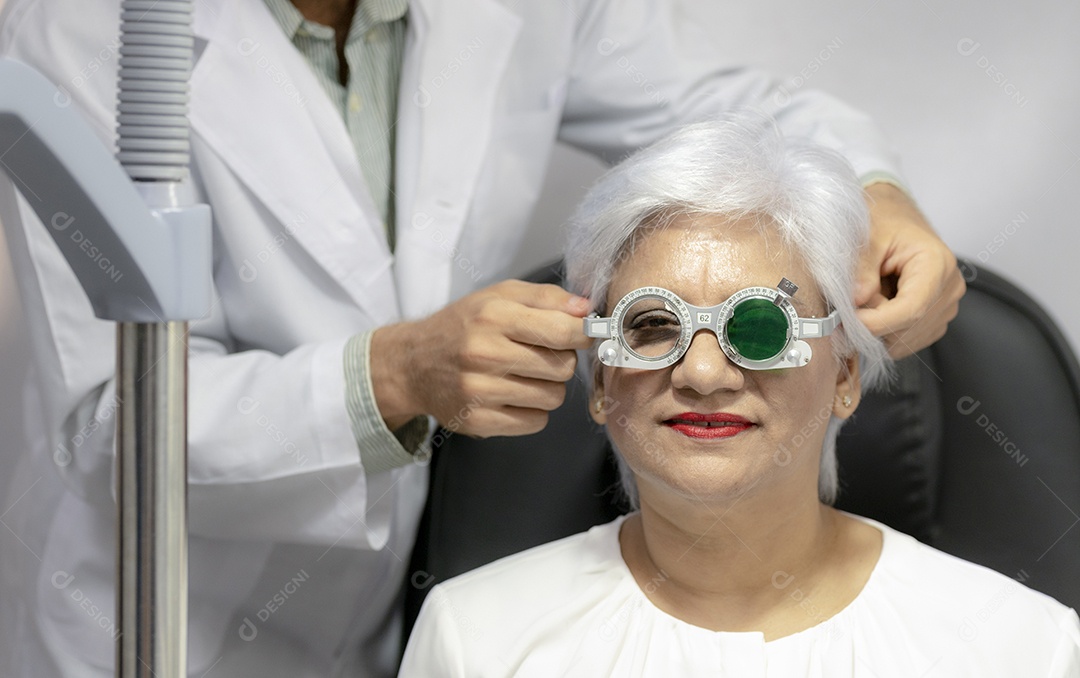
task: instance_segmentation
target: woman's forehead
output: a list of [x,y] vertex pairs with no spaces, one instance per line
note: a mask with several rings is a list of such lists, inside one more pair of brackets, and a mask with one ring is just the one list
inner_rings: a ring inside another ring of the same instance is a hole
[[668,288],[684,297],[689,303],[705,305],[720,295],[729,295],[748,286],[775,286],[782,277],[788,277],[807,290],[800,299],[812,299],[817,290],[798,254],[787,247],[776,231],[754,219],[733,220],[713,215],[700,216],[682,215],[661,226],[655,226],[639,233],[614,272],[608,296],[610,303],[636,287],[659,286]]

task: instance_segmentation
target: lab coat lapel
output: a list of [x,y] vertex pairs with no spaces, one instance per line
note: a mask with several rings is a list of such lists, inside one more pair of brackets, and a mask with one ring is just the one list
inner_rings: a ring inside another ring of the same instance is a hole
[[303,57],[294,48],[263,4],[256,0],[204,1],[196,6],[195,35],[206,43],[192,76],[191,122],[194,132],[202,136],[293,236],[379,325],[397,319],[399,312],[392,271],[392,260],[380,221],[369,194],[345,124],[324,93]]
[[521,25],[521,18],[495,0],[464,0],[452,3],[435,0],[414,0],[410,5],[408,46],[402,72],[397,143],[397,226],[396,277],[404,316],[417,317],[435,311],[450,300],[458,241],[491,140],[497,93]]

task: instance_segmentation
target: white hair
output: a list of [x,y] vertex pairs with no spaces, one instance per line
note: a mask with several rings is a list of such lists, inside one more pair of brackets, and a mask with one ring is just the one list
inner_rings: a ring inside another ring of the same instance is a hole
[[[841,361],[857,353],[863,391],[887,380],[892,365],[885,348],[856,317],[853,296],[859,256],[867,244],[869,215],[862,188],[850,164],[836,152],[805,140],[784,137],[774,122],[763,114],[743,112],[692,123],[639,151],[608,171],[590,190],[572,218],[565,253],[567,280],[572,290],[589,298],[594,309],[605,308],[608,288],[618,266],[632,251],[634,240],[680,216],[719,216],[732,221],[752,217],[763,231],[773,232],[803,261],[828,306],[838,312],[842,324],[833,337],[834,356]],[[836,437],[844,420],[832,416],[827,427],[819,474],[819,497],[831,505],[837,494]],[[616,449],[623,487],[634,506],[638,505],[634,476]],[[586,352],[591,370],[598,369],[594,351]]]

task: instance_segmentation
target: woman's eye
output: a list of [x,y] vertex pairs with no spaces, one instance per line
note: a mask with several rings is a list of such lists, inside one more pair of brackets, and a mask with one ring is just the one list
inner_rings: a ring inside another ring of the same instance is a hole
[[647,346],[661,347],[665,350],[677,341],[681,333],[681,328],[677,318],[672,313],[660,311],[644,313],[634,317],[625,336],[631,347],[637,349]]
[[652,312],[637,316],[633,321],[631,325],[632,330],[640,330],[670,328],[678,328],[679,324],[677,319],[673,315],[663,312]]

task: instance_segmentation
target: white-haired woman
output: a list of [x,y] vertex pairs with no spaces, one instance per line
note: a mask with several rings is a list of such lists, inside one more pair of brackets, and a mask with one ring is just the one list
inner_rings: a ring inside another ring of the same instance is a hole
[[637,511],[605,526],[504,559],[438,586],[428,596],[406,651],[401,676],[777,676],[1080,676],[1080,624],[1074,611],[995,572],[941,553],[879,523],[836,511],[836,432],[859,404],[861,389],[882,379],[890,367],[884,349],[857,320],[851,296],[859,253],[865,242],[867,214],[859,184],[845,161],[830,151],[781,136],[774,124],[761,116],[743,115],[692,124],[631,157],[600,179],[575,217],[566,256],[569,282],[597,309],[584,328],[594,338],[592,417],[605,427],[617,453],[625,487]]

